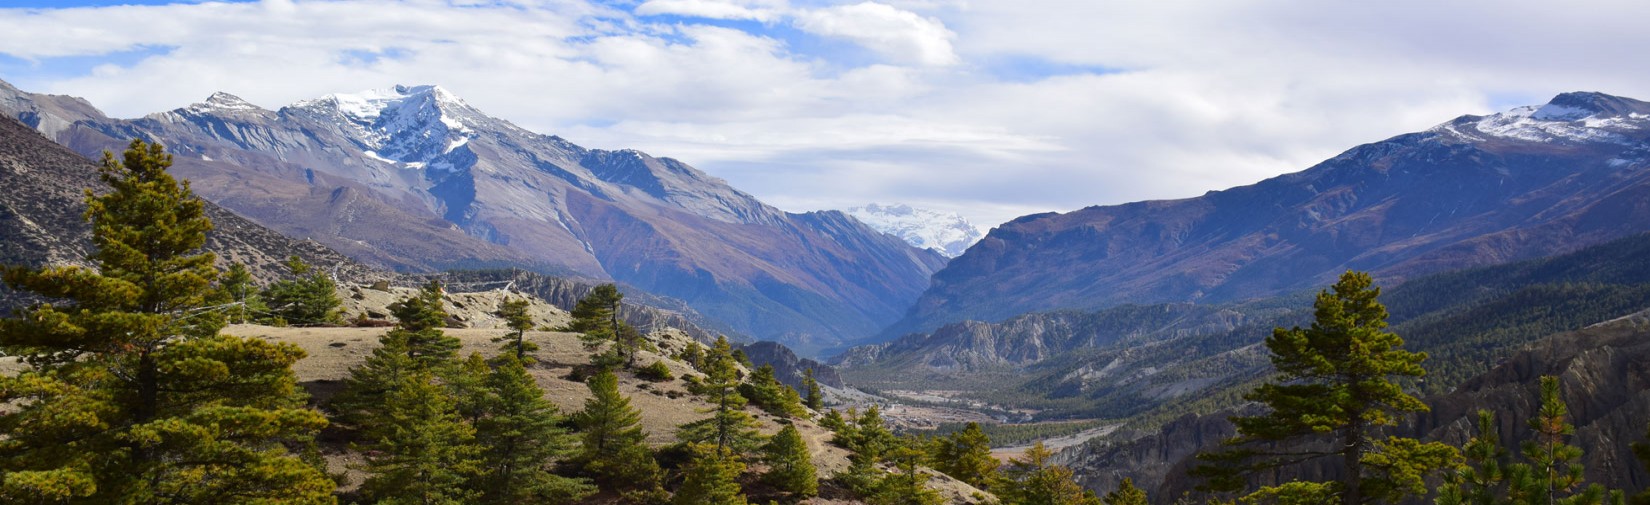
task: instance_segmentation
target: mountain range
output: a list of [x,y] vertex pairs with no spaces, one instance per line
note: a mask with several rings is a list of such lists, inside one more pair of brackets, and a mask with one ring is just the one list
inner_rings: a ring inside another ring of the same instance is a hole
[[1303,171],[1193,198],[1091,207],[1076,211],[1025,216],[1002,225],[934,275],[931,284],[904,318],[881,334],[887,339],[966,320],[997,321],[1027,312],[1067,308],[1092,310],[1129,303],[1226,302],[1301,291],[1328,284],[1346,269],[1370,271],[1388,286],[1419,275],[1561,253],[1650,229],[1650,103],[1598,93],[1577,92],[1558,95],[1548,103],[1485,116],[1463,116],[1426,130],[1356,147]]
[[684,163],[631,150],[588,150],[559,137],[535,133],[485,114],[439,86],[405,86],[353,94],[334,94],[269,111],[226,93],[217,93],[200,103],[131,120],[108,118],[86,101],[71,97],[26,93],[0,81],[0,109],[83,155],[118,148],[133,137],[165,143],[177,159],[174,170],[207,199],[288,235],[313,239],[362,261],[407,271],[514,266],[552,274],[616,281],[676,299],[746,335],[783,342],[809,355],[868,336],[897,319],[927,284],[929,275],[943,264],[944,257],[873,229],[841,212],[782,212]]

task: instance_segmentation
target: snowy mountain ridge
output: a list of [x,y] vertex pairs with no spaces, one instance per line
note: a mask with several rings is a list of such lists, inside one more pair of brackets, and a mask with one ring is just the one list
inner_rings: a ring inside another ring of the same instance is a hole
[[949,258],[960,255],[983,236],[977,227],[958,214],[911,207],[904,204],[881,205],[873,203],[865,206],[849,208],[845,212],[876,230],[899,237],[914,246],[933,250]]

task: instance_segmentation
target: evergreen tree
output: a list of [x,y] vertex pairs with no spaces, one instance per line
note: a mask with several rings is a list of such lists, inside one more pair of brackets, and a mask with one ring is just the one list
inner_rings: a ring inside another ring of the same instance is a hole
[[674,496],[673,505],[744,505],[747,503],[736,480],[746,467],[732,452],[725,448],[718,448],[708,444],[690,444],[690,451],[694,456],[685,471],[683,483]]
[[112,190],[100,196],[88,190],[86,219],[92,223],[95,267],[5,268],[4,280],[14,290],[31,292],[65,305],[44,304],[18,311],[18,318],[0,320],[0,354],[21,358],[27,368],[16,376],[0,377],[0,401],[9,411],[0,417],[0,501],[37,503],[236,503],[279,500],[288,503],[331,503],[334,485],[320,469],[302,460],[292,449],[305,447],[326,423],[320,414],[306,409],[290,366],[305,354],[295,346],[217,334],[223,323],[221,314],[203,309],[217,275],[212,254],[200,251],[211,228],[201,201],[166,172],[172,161],[161,146],[134,140],[120,161],[105,152],[100,177]]
[[805,405],[810,409],[817,411],[823,411],[823,397],[820,386],[815,378],[813,369],[811,367],[804,370],[804,386],[806,390]]
[[714,405],[711,418],[684,425],[677,434],[678,438],[688,443],[709,443],[719,450],[727,449],[737,454],[743,454],[755,449],[759,443],[759,434],[755,431],[756,421],[743,410],[747,400],[739,392],[738,371],[729,352],[730,346],[725,339],[719,339],[706,356],[706,376],[697,387],[697,392]]
[[1047,462],[1052,455],[1039,440],[1019,459],[1012,460],[992,488],[1004,505],[1099,505],[1099,499],[1091,493],[1087,493],[1073,481],[1071,469]]
[[562,419],[555,405],[544,398],[544,392],[528,374],[523,364],[512,355],[503,354],[486,380],[485,415],[475,423],[477,440],[481,448],[482,477],[479,487],[483,494],[482,502],[490,504],[571,503],[592,493],[596,490],[585,481],[555,475],[549,471],[550,461],[572,455],[577,440],[560,427]]
[[703,371],[704,365],[704,358],[705,352],[703,347],[696,342],[689,342],[678,356],[679,360],[690,365],[696,370]]
[[1146,493],[1137,487],[1135,487],[1130,478],[1124,478],[1120,481],[1118,489],[1105,495],[1100,502],[1104,505],[1149,505]]
[[323,272],[317,271],[294,255],[288,258],[287,265],[294,278],[279,281],[268,286],[262,294],[272,315],[285,323],[300,326],[335,324],[340,322],[339,307],[341,303],[336,294],[336,283]]
[[443,289],[439,281],[432,280],[417,293],[390,305],[390,312],[397,320],[397,325],[386,335],[385,339],[404,339],[407,356],[427,369],[432,369],[455,358],[461,345],[458,339],[445,335],[443,330],[448,316],[445,310]]
[[464,421],[474,424],[486,415],[488,407],[489,379],[493,372],[492,368],[480,354],[472,352],[465,360],[443,367],[438,371],[450,394],[455,400],[455,409]]
[[1386,462],[1406,463],[1405,467],[1366,468],[1365,458],[1386,449],[1402,450],[1411,455],[1428,455],[1427,462],[1450,459],[1443,444],[1412,445],[1413,439],[1374,439],[1375,429],[1395,423],[1397,413],[1427,410],[1424,403],[1403,391],[1395,379],[1423,376],[1420,364],[1427,355],[1402,350],[1403,339],[1386,330],[1387,311],[1377,300],[1380,293],[1368,274],[1348,270],[1331,289],[1320,292],[1315,303],[1315,320],[1309,328],[1278,329],[1265,341],[1279,376],[1244,397],[1270,407],[1271,412],[1255,417],[1233,417],[1239,435],[1227,444],[1239,447],[1198,457],[1214,464],[1198,468],[1195,473],[1208,479],[1206,489],[1237,492],[1248,474],[1302,461],[1302,453],[1272,454],[1255,446],[1331,440],[1327,449],[1307,452],[1304,456],[1333,458],[1339,480],[1332,483],[1299,483],[1287,489],[1262,489],[1264,495],[1300,492],[1315,495],[1333,494],[1342,505],[1359,505],[1388,497],[1365,491],[1370,487],[1383,492],[1401,492],[1412,488],[1380,474],[1403,474],[1423,473],[1429,469],[1406,466],[1409,458],[1386,457]]
[[907,441],[887,452],[887,459],[896,470],[881,480],[878,490],[871,500],[875,505],[939,505],[945,501],[936,491],[926,486],[929,477],[921,472],[920,465],[925,455],[918,447],[917,441]]
[[820,420],[820,426],[827,428],[835,434],[833,441],[839,445],[846,446],[846,440],[851,437],[844,433],[851,429],[849,424],[841,412],[834,408],[828,410],[824,416]]
[[[1650,428],[1647,428],[1646,436],[1647,442],[1632,443],[1631,447],[1635,456],[1647,470],[1650,470]],[[1650,505],[1650,489],[1646,489],[1633,497],[1631,503],[1634,505]]]
[[855,453],[863,455],[876,463],[882,461],[887,451],[895,447],[898,442],[897,438],[887,429],[881,416],[878,406],[872,404],[862,415],[857,418],[852,432],[853,437],[847,447]]
[[795,497],[800,498],[815,496],[818,490],[818,480],[815,467],[812,462],[812,457],[798,430],[792,425],[787,424],[765,444],[762,451],[764,463],[768,464],[769,470],[763,477],[772,486]]
[[230,323],[243,324],[256,318],[260,315],[268,312],[268,307],[263,301],[260,291],[250,273],[243,263],[234,263],[221,279],[218,289],[224,302],[233,304],[225,311]]
[[382,418],[378,420],[381,428],[373,431],[380,436],[364,448],[368,458],[364,469],[371,475],[362,484],[362,493],[372,501],[382,504],[466,504],[474,502],[479,495],[465,485],[478,474],[480,448],[475,442],[474,429],[460,418],[450,393],[429,372],[419,371],[406,377],[386,395]]
[[585,408],[571,418],[583,437],[583,445],[577,461],[600,482],[609,487],[638,488],[646,489],[657,486],[659,470],[658,464],[645,444],[646,435],[640,426],[640,413],[630,405],[630,401],[617,390],[617,377],[610,371],[603,371],[586,381],[593,397],[585,401]]
[[739,391],[758,407],[776,416],[796,418],[806,416],[806,411],[798,394],[791,388],[779,382],[771,365],[763,365],[753,372],[744,384],[739,386]]
[[1569,423],[1567,406],[1559,396],[1559,383],[1556,376],[1542,376],[1540,380],[1540,408],[1537,416],[1528,422],[1536,437],[1523,445],[1523,454],[1530,464],[1532,478],[1518,478],[1514,485],[1522,489],[1521,495],[1531,504],[1589,505],[1602,503],[1608,493],[1601,484],[1584,485],[1583,468],[1579,463],[1582,453],[1581,448],[1567,444],[1566,439],[1574,434],[1574,427]]
[[[616,365],[622,362],[633,362],[634,355],[626,355],[627,346],[622,344],[639,339],[628,334],[636,331],[618,317],[623,296],[614,284],[603,284],[597,286],[577,302],[571,314],[573,318],[566,330],[582,333],[581,337],[587,349],[593,352],[592,362],[603,367]],[[610,347],[606,352],[600,350],[605,344]]]
[[511,299],[503,302],[498,311],[498,315],[505,320],[508,327],[512,330],[512,334],[494,340],[504,342],[503,351],[514,355],[517,360],[524,364],[531,364],[534,360],[529,355],[538,350],[538,345],[524,340],[525,332],[533,329],[534,325],[533,319],[528,312],[529,302],[525,299]]
[[934,469],[980,489],[985,489],[993,480],[1000,462],[991,455],[990,441],[978,424],[970,421],[964,429],[953,433],[948,436],[935,439],[931,446],[930,460]]
[[1439,496],[1434,502],[1438,505],[1497,505],[1506,497],[1504,465],[1508,453],[1501,445],[1496,429],[1493,413],[1487,410],[1479,410],[1477,414],[1477,433],[1466,444],[1462,452],[1466,462],[1464,467],[1447,476],[1445,485],[1439,488]]
[[370,433],[384,415],[387,395],[412,374],[423,372],[453,378],[454,358],[460,345],[457,339],[445,335],[442,329],[446,317],[439,284],[432,282],[418,293],[391,305],[391,312],[397,319],[397,325],[379,338],[380,345],[361,365],[351,369],[343,390],[331,403],[343,421],[367,432],[369,437],[377,437]]

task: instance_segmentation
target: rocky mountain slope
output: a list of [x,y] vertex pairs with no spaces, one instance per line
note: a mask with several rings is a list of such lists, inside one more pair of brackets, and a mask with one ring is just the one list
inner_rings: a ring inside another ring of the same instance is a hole
[[1357,147],[1306,170],[1194,198],[1087,208],[1069,213],[1026,216],[1000,226],[940,272],[907,316],[882,334],[887,338],[967,319],[995,321],[1026,312],[1068,308],[1095,309],[1124,303],[1219,302],[1292,292],[1323,284],[1347,269],[1372,271],[1386,284],[1428,273],[1554,254],[1650,229],[1650,103],[1596,93],[1565,93],[1546,104],[1487,116],[1463,116],[1428,130]]
[[[86,188],[102,191],[97,164],[51,141],[15,118],[0,118],[0,180],[5,180],[5,188],[0,193],[0,265],[83,264],[92,247],[90,225],[84,220]],[[387,274],[376,272],[316,242],[292,239],[240,217],[217,205],[206,203],[207,216],[214,222],[214,231],[208,235],[207,249],[218,254],[220,263],[243,262],[259,279],[273,279],[287,273],[282,261],[292,255],[300,256],[310,263],[345,278],[362,280],[385,278]]]
[[915,247],[932,250],[948,258],[959,256],[982,237],[980,230],[960,215],[913,207],[903,204],[881,205],[873,203],[865,206],[849,208],[845,212],[876,230],[900,237]]
[[899,317],[944,258],[873,230],[840,212],[786,213],[678,161],[637,152],[584,149],[561,138],[534,133],[480,112],[440,87],[422,86],[328,96],[269,111],[222,92],[201,103],[132,120],[108,119],[79,100],[25,93],[0,82],[0,105],[9,116],[30,118],[56,140],[82,153],[93,153],[138,137],[160,140],[178,154],[177,173],[192,180],[201,196],[292,236],[309,237],[357,258],[404,270],[518,266],[549,273],[615,280],[680,300],[742,333],[785,342],[808,354],[866,336]]
[[[1532,437],[1525,420],[1532,418],[1539,406],[1538,385],[1540,375],[1560,377],[1562,398],[1567,402],[1576,433],[1570,444],[1583,448],[1587,482],[1600,482],[1615,488],[1644,489],[1650,486],[1650,475],[1632,458],[1629,443],[1644,441],[1646,416],[1650,411],[1650,311],[1544,338],[1507,357],[1492,370],[1466,382],[1452,392],[1427,399],[1431,411],[1416,417],[1397,430],[1400,434],[1461,445],[1475,427],[1477,409],[1488,409],[1496,413],[1502,442],[1512,447]],[[1201,416],[1187,415],[1150,432],[1124,432],[1063,454],[1061,460],[1074,466],[1086,487],[1102,490],[1113,488],[1121,477],[1129,477],[1151,493],[1154,503],[1168,503],[1197,484],[1184,474],[1195,462],[1190,458],[1199,451],[1212,449],[1235,432],[1225,418],[1234,412],[1224,411]],[[1314,470],[1285,470],[1283,476]]]
[[[1307,324],[1311,315],[1312,291],[1283,296],[1223,304],[1124,305],[1096,311],[1061,311],[1020,315],[1000,323],[969,322],[946,325],[933,332],[912,334],[885,344],[857,347],[833,360],[849,383],[878,390],[951,391],[954,396],[1003,408],[1035,409],[1040,419],[1088,418],[1135,419],[1135,424],[1155,424],[1186,412],[1201,412],[1234,404],[1240,391],[1271,368],[1259,344],[1276,328]],[[1484,371],[1518,347],[1545,336],[1633,313],[1650,304],[1650,234],[1639,234],[1561,255],[1487,267],[1435,274],[1383,289],[1382,302],[1388,306],[1393,331],[1404,337],[1409,348],[1430,353],[1431,374],[1419,388],[1428,393],[1441,393]]]

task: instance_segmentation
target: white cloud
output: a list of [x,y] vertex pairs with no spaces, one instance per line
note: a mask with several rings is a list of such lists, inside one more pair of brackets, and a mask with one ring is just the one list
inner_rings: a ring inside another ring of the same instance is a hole
[[764,2],[740,2],[721,0],[648,0],[635,8],[634,12],[638,15],[646,16],[663,15],[673,15],[714,19],[773,21],[781,15],[784,6],[780,3]]
[[797,14],[796,26],[805,31],[821,35],[846,38],[875,51],[900,61],[932,66],[944,66],[960,62],[950,43],[954,35],[939,21],[888,5],[874,2],[859,3],[804,11]]
[[[596,148],[637,148],[685,160],[786,209],[799,210],[899,201],[956,212],[987,226],[1027,213],[1153,198],[1185,197],[1307,167],[1354,145],[1426,128],[1460,114],[1543,100],[1558,92],[1585,89],[1650,99],[1650,61],[1637,53],[1650,42],[1640,20],[1650,17],[1650,2],[1579,0],[1561,5],[1534,0],[1395,1],[1352,4],[1303,0],[1100,2],[1089,0],[885,0],[878,2],[817,0],[660,0],[598,3],[581,0],[293,0],[278,2],[0,11],[0,52],[25,61],[0,64],[0,77],[35,91],[80,95],[115,115],[132,116],[178,107],[223,89],[268,107],[334,92],[417,83],[440,83],[487,112]],[[133,51],[147,54],[64,72],[60,58]]]

